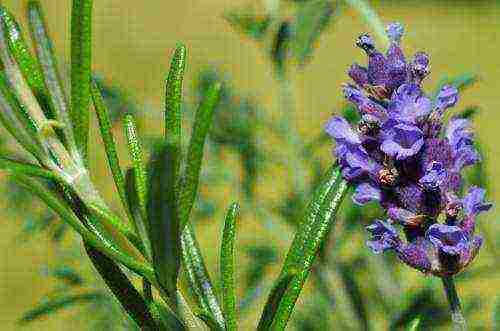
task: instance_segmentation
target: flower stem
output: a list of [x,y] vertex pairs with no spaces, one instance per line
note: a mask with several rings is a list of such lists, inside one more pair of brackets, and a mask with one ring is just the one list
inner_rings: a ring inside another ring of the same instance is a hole
[[451,314],[453,326],[453,331],[463,331],[467,330],[467,327],[465,319],[462,313],[462,309],[461,307],[459,298],[456,289],[454,281],[452,277],[442,277],[443,284],[448,301],[450,305]]

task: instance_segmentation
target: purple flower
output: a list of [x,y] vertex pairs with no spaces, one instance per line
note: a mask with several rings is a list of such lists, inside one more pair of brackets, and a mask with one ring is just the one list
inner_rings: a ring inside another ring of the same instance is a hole
[[433,161],[426,168],[424,176],[420,178],[419,182],[426,188],[431,190],[435,190],[439,188],[444,182],[447,178],[447,172],[442,163],[440,162]]
[[372,235],[371,239],[367,243],[368,247],[376,254],[383,252],[387,250],[397,248],[400,244],[400,239],[395,228],[387,221],[375,220],[374,223],[366,227],[367,231]]
[[358,145],[362,143],[358,135],[353,129],[349,123],[343,118],[339,116],[333,116],[330,120],[325,127],[325,131],[334,139],[339,143],[343,144],[346,143],[354,145]]
[[397,160],[403,160],[415,155],[420,151],[424,143],[423,134],[419,128],[415,126],[404,124],[398,124],[387,133],[387,137],[382,143],[380,149],[389,156],[393,157]]
[[363,205],[371,201],[380,201],[381,197],[381,193],[380,189],[377,188],[368,183],[362,183],[357,186],[352,198],[355,203],[359,205]]
[[433,243],[434,246],[444,253],[451,255],[460,255],[463,251],[468,249],[468,245],[469,241],[466,234],[460,227],[456,226],[452,226],[444,224],[432,224],[427,231],[426,236],[429,241]]
[[402,122],[414,124],[418,119],[429,114],[432,109],[430,99],[426,97],[418,86],[414,84],[404,84],[397,89],[393,95],[389,105],[389,117],[399,122]]
[[464,198],[462,202],[467,216],[477,216],[479,213],[487,211],[492,207],[492,204],[485,201],[485,190],[475,186],[471,186],[467,194]]
[[[448,276],[460,272],[474,259],[481,245],[481,237],[474,235],[476,218],[478,214],[491,208],[491,204],[485,201],[485,190],[473,186],[465,196],[461,195],[463,181],[461,172],[463,168],[479,161],[480,157],[474,146],[472,130],[468,119],[452,118],[446,126],[444,111],[456,105],[458,98],[458,89],[448,85],[442,87],[433,103],[424,91],[421,83],[430,72],[429,57],[425,52],[418,52],[408,61],[403,52],[400,44],[404,29],[399,23],[392,23],[386,28],[390,43],[385,55],[377,49],[371,37],[365,34],[361,35],[355,43],[368,55],[368,63],[366,67],[354,63],[349,70],[349,75],[356,85],[346,83],[343,88],[345,98],[355,105],[361,116],[360,122],[354,127],[341,117],[333,117],[325,127],[326,131],[336,142],[335,154],[341,167],[344,178],[357,188],[352,197],[356,204],[362,205],[376,200],[387,211],[388,221],[375,220],[367,229],[371,236],[366,245],[376,254],[392,249],[401,261],[415,269],[438,276]],[[404,239],[400,238],[397,227],[403,229]]]
[[446,130],[446,137],[455,155],[463,148],[472,145],[473,141],[473,134],[471,130],[469,120],[460,118],[454,118],[450,120],[450,121]]
[[451,107],[455,106],[458,100],[458,89],[450,85],[446,85],[444,86],[443,86],[438,94],[437,99],[435,104],[435,108],[441,111],[442,111]]

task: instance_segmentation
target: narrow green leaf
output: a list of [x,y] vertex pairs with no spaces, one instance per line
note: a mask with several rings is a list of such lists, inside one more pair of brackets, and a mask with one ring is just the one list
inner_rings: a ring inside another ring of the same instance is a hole
[[38,140],[33,140],[24,127],[20,123],[17,117],[15,108],[20,107],[8,88],[0,74],[0,106],[2,110],[0,113],[0,121],[5,128],[27,152],[31,154],[39,161],[47,161],[48,158]]
[[62,281],[66,284],[73,287],[82,286],[85,282],[85,281],[82,276],[76,270],[71,267],[67,266],[60,266],[62,267],[51,268],[50,271],[50,275],[55,278]]
[[[342,180],[340,171],[338,167],[331,167],[325,178],[314,194],[292,243],[282,268],[280,279],[292,271],[297,272],[297,274],[289,288],[282,297],[279,303],[272,325],[273,330],[283,330],[288,322],[295,305],[297,299],[308,276],[313,263],[318,252],[325,240],[337,211],[348,189],[347,183]],[[270,310],[267,306],[273,304],[269,299],[263,311]]]
[[[100,250],[108,256],[123,264],[139,274],[152,279],[153,277],[153,271],[150,266],[125,253],[114,245],[113,243],[107,240],[101,235],[99,237],[93,232],[86,228],[65,202],[56,196],[43,185],[39,182],[33,179],[19,174],[11,176],[16,181],[41,200],[51,209],[60,216],[62,220],[72,227],[75,231],[79,233],[86,242]],[[97,222],[88,223],[89,227],[93,223]]]
[[101,137],[103,141],[109,167],[112,173],[115,185],[119,194],[122,204],[127,211],[128,207],[124,176],[121,168],[116,145],[112,131],[112,126],[108,111],[101,94],[96,84],[94,82],[91,87],[92,96],[95,110],[97,115]]
[[179,221],[175,196],[175,182],[173,176],[173,158],[175,153],[171,153],[171,146],[166,143],[161,146],[157,146],[153,151],[149,168],[149,197],[147,211],[149,224],[148,228],[156,274],[159,282],[171,299],[175,298],[177,286],[177,280],[180,264],[181,254],[179,228]]
[[173,188],[175,196],[175,200],[178,201],[180,178],[180,169],[182,153],[181,139],[182,135],[182,113],[183,81],[187,59],[187,50],[184,45],[179,44],[174,51],[172,58],[168,75],[166,82],[165,92],[164,131],[164,135],[165,141],[168,147],[172,164],[170,169],[171,173],[170,175],[175,183]]
[[211,281],[201,253],[200,248],[195,236],[191,223],[188,223],[184,228],[181,239],[183,264],[187,274],[191,289],[194,293],[197,302],[202,311],[207,315],[211,316],[221,328],[225,328],[224,316]]
[[418,317],[414,319],[410,324],[408,328],[408,331],[417,331],[420,323],[420,317]]
[[131,282],[127,276],[114,261],[103,254],[93,247],[85,244],[86,251],[94,266],[102,277],[106,284],[123,308],[128,314],[137,324],[141,329],[152,330],[158,330],[158,326],[151,315],[147,303]]
[[293,270],[289,270],[289,272],[279,277],[272,289],[270,293],[261,317],[257,330],[260,331],[270,330],[278,310],[283,297],[291,285],[293,280],[296,275]]
[[493,316],[493,329],[496,330],[500,329],[500,296],[497,296],[496,299],[492,316]]
[[133,221],[134,228],[136,233],[139,237],[144,245],[147,256],[151,261],[152,257],[152,251],[148,231],[147,214],[146,216],[141,208],[138,199],[135,180],[134,169],[130,167],[126,172],[125,179],[125,183],[127,203],[127,207],[126,207],[129,211],[131,220]]
[[205,141],[211,124],[214,111],[219,100],[221,84],[216,82],[210,89],[201,103],[198,109],[195,117],[194,124],[188,150],[185,173],[182,179],[182,183],[180,187],[179,205],[180,223],[180,229],[182,230],[189,220],[190,213],[194,204],[198,188],[199,178],[203,156]]
[[235,266],[234,247],[236,228],[236,221],[239,209],[239,205],[237,203],[233,203],[229,209],[226,216],[221,247],[220,269],[222,280],[222,289],[223,307],[226,324],[226,330],[237,330],[236,302],[235,285],[235,279],[234,275],[235,271]]
[[0,9],[0,15],[2,18],[5,26],[5,30],[10,51],[12,55],[18,64],[22,73],[26,80],[28,85],[41,105],[48,118],[55,118],[53,107],[49,98],[47,89],[44,83],[43,75],[36,59],[31,53],[20,28],[14,17],[2,6]]
[[324,0],[313,0],[305,3],[299,6],[297,11],[295,33],[293,42],[294,54],[300,64],[303,65],[309,60],[313,52],[315,45],[320,37],[320,36],[328,26],[333,18],[334,6],[333,2]]
[[27,11],[27,16],[34,47],[35,49],[39,64],[43,73],[43,78],[55,110],[55,118],[64,125],[61,129],[64,134],[64,140],[74,158],[81,162],[82,161],[77,149],[71,123],[69,116],[69,111],[68,98],[63,86],[62,79],[58,67],[58,63],[53,48],[52,42],[50,38],[46,21],[40,2],[32,0],[28,2]]
[[19,324],[26,324],[47,316],[55,313],[61,310],[69,307],[86,303],[90,303],[101,300],[105,299],[106,295],[100,291],[95,291],[87,293],[70,295],[66,295],[49,299],[46,301],[41,303],[34,308],[26,312],[18,321]]
[[92,45],[91,41],[92,33],[92,12],[93,0],[72,0],[71,23],[71,107],[70,116],[74,130],[76,144],[85,161],[87,157],[87,150],[89,127],[90,87],[91,79],[91,63]]
[[38,166],[14,160],[0,156],[0,169],[4,170],[13,174],[21,174],[28,175],[34,177],[39,177],[47,179],[57,181],[62,180],[56,175],[52,172]]
[[260,16],[244,11],[233,11],[228,13],[224,15],[224,19],[239,33],[245,36],[245,37],[249,37],[255,40],[261,40],[264,36],[270,26],[272,21],[269,15],[262,15]]
[[137,130],[135,121],[132,115],[128,114],[124,118],[125,133],[127,138],[129,153],[132,160],[134,172],[136,188],[139,205],[144,214],[146,210],[147,188],[147,174],[146,169],[144,165],[142,147],[137,134]]

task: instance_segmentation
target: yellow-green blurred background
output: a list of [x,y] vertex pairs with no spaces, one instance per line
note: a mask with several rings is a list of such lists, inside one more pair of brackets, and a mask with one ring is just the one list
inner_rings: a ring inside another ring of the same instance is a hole
[[[94,46],[93,69],[132,93],[140,106],[154,111],[144,115],[144,126],[150,134],[160,133],[159,126],[154,124],[161,118],[162,87],[171,52],[178,41],[184,42],[189,50],[189,61],[185,87],[187,96],[194,87],[191,83],[199,69],[209,64],[228,74],[239,91],[252,97],[272,112],[279,108],[280,88],[272,75],[265,51],[249,38],[242,38],[221,18],[228,10],[248,6],[259,9],[264,7],[259,1],[239,0],[142,1],[122,0],[94,0]],[[487,172],[491,180],[488,193],[490,200],[499,201],[500,169],[500,56],[500,3],[496,1],[409,1],[374,1],[370,2],[384,22],[399,20],[407,27],[403,45],[408,53],[424,49],[431,55],[432,73],[425,86],[432,88],[442,76],[473,72],[479,74],[482,80],[463,95],[459,105],[478,104],[483,109],[474,123],[488,159]],[[293,92],[296,111],[293,124],[304,140],[317,135],[328,117],[341,103],[340,84],[347,80],[345,71],[354,60],[364,63],[363,54],[353,46],[353,40],[360,32],[370,30],[355,11],[347,8],[321,38],[311,63],[302,71],[293,69],[291,75],[291,88]],[[26,310],[32,307],[54,284],[39,271],[54,258],[54,251],[46,237],[40,236],[28,244],[18,245],[14,238],[20,230],[19,222],[2,217],[0,249],[0,330],[18,329],[14,321]],[[69,0],[41,0],[45,8],[57,55],[62,63],[67,63],[69,56]],[[465,299],[473,292],[480,291],[482,295],[481,309],[490,314],[495,297],[500,291],[500,272],[484,280],[479,279],[467,288],[460,289]],[[67,324],[79,310],[68,309],[64,314],[24,327],[28,330],[78,330],[79,323]],[[211,225],[204,222],[199,238],[213,272],[220,224],[214,221]],[[244,241],[260,236],[265,240],[279,240],[283,255],[288,241],[264,229],[257,220],[247,216],[240,229]],[[272,197],[286,191],[287,182],[293,175],[293,171],[279,166],[271,176],[263,176],[259,185],[272,183],[264,194]],[[90,161],[99,186],[111,193],[111,180],[103,161],[103,154]],[[481,218],[481,229],[500,236],[499,210],[495,209]],[[24,17],[24,0],[3,0],[4,4],[18,17]],[[226,191],[212,192],[223,201],[230,201],[237,189],[226,187]],[[500,266],[486,251],[473,266],[489,264]],[[412,272],[406,290],[418,286],[423,277]],[[260,305],[242,329],[249,329],[261,309]],[[91,137],[95,145],[101,143],[94,129]],[[484,330],[491,329],[491,320],[484,320]],[[362,245],[364,233],[359,238]],[[240,263],[252,263],[243,259]]]

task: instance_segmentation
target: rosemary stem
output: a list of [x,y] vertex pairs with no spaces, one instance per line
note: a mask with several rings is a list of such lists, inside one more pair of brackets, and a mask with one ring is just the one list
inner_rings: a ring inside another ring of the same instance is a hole
[[452,277],[442,277],[443,284],[448,302],[449,302],[452,320],[453,326],[453,331],[463,331],[467,330],[466,321],[462,313],[462,310],[459,298],[456,289],[454,281]]

